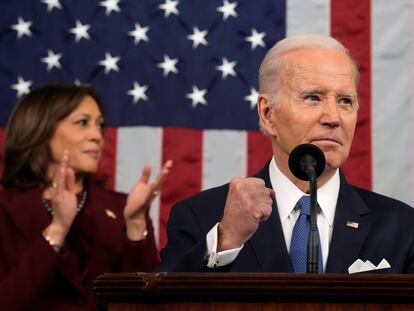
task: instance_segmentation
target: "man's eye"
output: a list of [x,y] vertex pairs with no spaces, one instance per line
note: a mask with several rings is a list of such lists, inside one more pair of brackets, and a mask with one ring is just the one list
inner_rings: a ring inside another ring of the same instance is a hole
[[304,98],[309,101],[318,102],[320,101],[320,97],[316,95],[309,95]]
[[340,98],[339,101],[340,104],[347,105],[352,105],[353,103],[352,99],[348,98]]

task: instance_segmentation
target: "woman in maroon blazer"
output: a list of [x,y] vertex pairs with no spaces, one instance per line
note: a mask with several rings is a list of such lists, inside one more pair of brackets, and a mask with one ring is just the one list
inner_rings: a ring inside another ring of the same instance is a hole
[[96,308],[92,284],[98,275],[107,272],[134,271],[151,271],[158,261],[157,249],[154,241],[153,228],[148,215],[149,206],[164,182],[172,165],[171,161],[167,162],[153,183],[149,181],[151,166],[145,166],[141,177],[128,196],[103,189],[89,176],[96,172],[103,147],[103,133],[104,119],[99,101],[89,87],[79,86],[49,85],[36,90],[24,97],[14,110],[6,128],[4,140],[4,167],[2,181],[3,188],[0,192],[0,307],[5,310],[92,310]]

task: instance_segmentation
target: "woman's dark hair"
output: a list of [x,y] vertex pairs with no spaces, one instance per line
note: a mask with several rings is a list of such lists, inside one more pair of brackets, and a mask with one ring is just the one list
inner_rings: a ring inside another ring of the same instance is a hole
[[81,86],[57,84],[43,86],[34,90],[25,96],[15,107],[9,119],[5,130],[4,141],[2,185],[5,187],[14,187],[20,189],[24,189],[38,185],[44,185],[50,182],[47,178],[47,170],[49,165],[52,161],[52,156],[49,143],[54,133],[57,123],[62,120],[75,110],[86,96],[91,96],[97,103],[102,113],[102,107],[98,98],[91,87],[87,86]]

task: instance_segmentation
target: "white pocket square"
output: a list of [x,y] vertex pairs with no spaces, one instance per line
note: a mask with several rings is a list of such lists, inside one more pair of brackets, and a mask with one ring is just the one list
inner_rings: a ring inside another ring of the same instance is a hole
[[360,259],[357,259],[348,269],[349,274],[351,274],[369,271],[382,269],[391,268],[391,267],[387,260],[385,258],[383,259],[382,259],[380,263],[376,266],[368,260],[365,261],[365,262]]

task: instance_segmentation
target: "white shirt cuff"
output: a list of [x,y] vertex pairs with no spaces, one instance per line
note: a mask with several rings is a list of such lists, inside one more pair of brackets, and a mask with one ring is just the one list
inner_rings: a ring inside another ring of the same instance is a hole
[[208,260],[207,266],[210,268],[214,268],[224,266],[229,264],[233,262],[243,247],[243,245],[239,248],[222,251],[217,253],[218,231],[218,222],[208,233],[206,237],[207,249],[206,256]]

